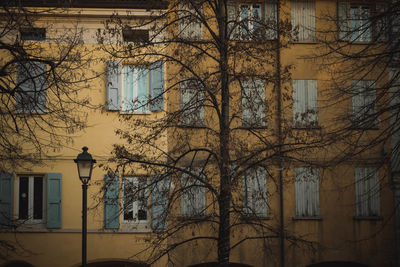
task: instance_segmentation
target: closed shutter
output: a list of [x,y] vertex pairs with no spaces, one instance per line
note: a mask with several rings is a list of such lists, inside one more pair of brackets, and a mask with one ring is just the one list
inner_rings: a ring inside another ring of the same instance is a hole
[[13,207],[14,185],[14,175],[11,173],[0,173],[0,228],[6,228],[10,226],[11,226],[13,219]]
[[121,108],[121,73],[121,63],[117,61],[108,61],[107,64],[107,90],[106,88],[107,96],[107,101],[106,106],[108,110],[120,110]]
[[151,205],[151,226],[154,231],[161,230],[166,230],[167,226],[168,202],[168,198],[170,182],[168,178],[164,177],[160,180],[160,176],[156,175],[152,176]]
[[46,228],[61,228],[62,212],[62,173],[49,173],[46,175],[47,191],[47,195],[46,202],[47,200],[46,219]]
[[354,80],[352,82],[352,101],[353,119],[355,124],[359,126],[361,124],[364,117],[363,113],[365,112],[364,107],[364,94],[362,84],[361,86],[362,81],[358,81]]
[[306,126],[307,124],[307,116],[306,112],[307,108],[307,101],[306,92],[307,94],[306,81],[304,80],[294,80],[292,81],[293,89],[293,122],[295,126],[299,127]]
[[377,168],[373,167],[360,167],[355,169],[355,178],[356,210],[356,216],[380,216],[380,193],[378,176],[378,172]]
[[236,2],[228,1],[227,4],[227,13],[228,25],[227,27],[228,33],[227,33],[229,37],[228,38],[232,40],[236,40],[239,39],[238,32],[239,34],[239,28],[237,22],[237,6]]
[[297,167],[294,169],[295,181],[295,212],[296,216],[301,217],[312,217],[319,216],[319,187],[318,170],[314,168],[308,167]]
[[339,40],[347,41],[350,40],[350,36],[349,17],[349,3],[347,2],[338,2],[338,8],[337,6],[338,12],[338,34]]
[[120,211],[119,198],[119,175],[117,174],[112,177],[105,173],[104,178],[105,185],[104,202],[104,228],[109,229],[119,229],[119,215]]
[[150,99],[151,97],[150,110],[152,111],[156,111],[163,110],[164,108],[164,80],[163,61],[159,61],[152,63],[150,66]]
[[400,172],[400,114],[399,110],[400,102],[400,69],[390,69],[390,76],[391,86],[390,90],[391,120],[391,172]]
[[17,81],[19,84],[19,88],[20,92],[16,96],[16,108],[20,110],[24,110],[40,112],[46,112],[46,70],[47,66],[44,62],[39,62],[29,61],[25,63],[21,63],[17,68]]
[[298,31],[297,36],[292,37],[296,40],[301,41],[315,41],[315,1],[291,1],[291,18],[292,26],[296,27],[297,31]]
[[245,127],[253,126],[257,127],[261,126],[265,126],[265,116],[266,118],[265,111],[266,106],[265,99],[265,86],[262,80],[248,80],[242,82],[242,122]]
[[[179,34],[178,36],[183,39],[198,40],[202,39],[202,24],[200,20],[200,16],[192,6],[181,6],[181,10],[182,9],[179,13]],[[202,8],[200,7],[196,7],[200,10],[197,11],[201,14],[202,14]]]
[[[205,214],[206,200],[205,188],[203,184],[194,177],[189,174],[183,173],[181,179],[181,186],[183,190],[181,197],[181,214],[184,216],[201,216]],[[201,179],[204,179],[204,175],[200,174],[201,168],[195,168],[192,170],[194,175],[199,175]]]
[[265,23],[267,28],[266,29],[266,39],[269,40],[273,40],[277,38],[277,3],[273,3],[267,2],[265,4]]
[[181,113],[181,124],[187,126],[204,126],[204,91],[202,91],[200,86],[195,84],[193,81],[182,81],[180,85],[181,103],[180,101]]
[[308,123],[311,125],[317,125],[318,123],[318,101],[317,92],[318,94],[317,87],[317,81],[315,80],[306,80],[307,84],[308,82],[307,89],[307,102],[308,106],[307,110],[308,116]]
[[265,169],[261,167],[248,171],[244,177],[243,183],[244,195],[244,213],[248,215],[264,217],[267,216],[267,191],[266,176],[267,174]]

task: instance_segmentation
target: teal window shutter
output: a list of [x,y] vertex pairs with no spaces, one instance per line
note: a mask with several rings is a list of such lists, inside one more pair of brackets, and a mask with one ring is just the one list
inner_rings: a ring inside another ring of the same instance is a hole
[[14,181],[14,177],[12,173],[0,173],[0,228],[5,228],[11,225],[13,218],[13,203]]
[[105,173],[104,180],[105,184],[104,203],[104,229],[119,229],[119,215],[120,211],[119,198],[119,175],[117,174],[112,177]]
[[151,226],[153,230],[158,231],[162,230],[166,230],[167,226],[168,202],[168,197],[170,182],[168,178],[165,177],[161,178],[155,174],[152,178],[151,203]]
[[61,210],[62,188],[62,177],[61,173],[48,173],[46,176],[47,189],[47,193],[46,202],[47,200],[46,227],[49,228],[61,228],[61,220],[62,214]]
[[159,61],[152,63],[150,66],[150,100],[151,98],[150,106],[150,110],[152,111],[156,111],[163,110],[164,106],[164,101],[163,103],[164,95],[164,78],[163,65],[163,61]]
[[106,104],[107,110],[120,110],[121,101],[120,97],[121,93],[121,63],[117,61],[108,61],[107,64],[107,84],[106,88],[107,96],[107,102]]

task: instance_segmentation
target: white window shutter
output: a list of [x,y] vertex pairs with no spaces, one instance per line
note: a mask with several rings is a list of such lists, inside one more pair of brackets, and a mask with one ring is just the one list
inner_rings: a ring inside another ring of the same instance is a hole
[[380,216],[380,190],[379,185],[378,172],[377,168],[373,167],[360,167],[355,169],[355,182],[356,204],[356,216]]
[[259,168],[252,169],[246,172],[245,176],[243,178],[243,211],[245,215],[250,216],[266,217],[268,208],[267,203],[267,180],[266,182],[267,173],[265,169],[261,167],[257,167]]
[[[181,7],[181,11],[179,11],[179,32],[178,36],[183,39],[198,40],[202,39],[203,35],[202,30],[202,24],[196,11],[193,6],[186,6],[182,5]],[[199,7],[199,11],[202,15],[202,9],[203,8]]]
[[180,91],[181,99],[180,103],[181,113],[181,117],[180,121],[182,125],[189,126],[204,126],[204,93],[199,86],[192,81],[181,81],[180,86]]
[[319,185],[318,170],[314,168],[308,167],[297,167],[294,169],[295,181],[295,212],[296,216],[301,217],[314,217],[320,215],[319,210]]
[[117,61],[108,61],[107,64],[107,101],[106,105],[108,110],[120,110],[121,108],[121,63]]
[[299,126],[305,126],[306,124],[306,109],[307,105],[306,90],[306,84],[305,80],[294,80],[292,81],[293,89],[293,121],[294,125]]
[[261,80],[247,80],[242,82],[242,120],[243,126],[250,127],[248,126],[261,127],[265,126],[265,119],[266,117],[265,113],[266,109],[265,96],[265,83]]
[[306,82],[308,83],[307,90],[307,97],[308,97],[307,101],[308,105],[307,109],[308,117],[308,122],[312,125],[317,125],[318,123],[318,99],[317,92],[318,94],[317,85],[317,81],[315,80],[307,80]]
[[292,27],[296,27],[298,31],[297,36],[293,36],[294,39],[300,41],[315,41],[315,1],[291,1],[291,19]]
[[[182,173],[181,180],[181,212],[182,216],[201,216],[205,215],[206,201],[206,197],[205,188],[203,184],[198,180],[190,175],[186,173]],[[191,170],[193,173],[193,175],[197,175],[201,177],[201,179],[205,179],[205,176],[201,172],[201,168],[194,168]]]

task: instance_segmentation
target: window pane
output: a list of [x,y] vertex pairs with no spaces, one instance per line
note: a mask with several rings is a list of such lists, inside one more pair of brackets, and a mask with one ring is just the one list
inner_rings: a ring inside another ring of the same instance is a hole
[[28,177],[20,177],[19,182],[19,219],[28,219],[28,206],[29,196],[28,192],[29,188],[29,181]]
[[33,213],[34,219],[42,219],[43,209],[43,179],[40,177],[35,177],[34,180],[34,197],[33,202],[34,200],[33,207]]

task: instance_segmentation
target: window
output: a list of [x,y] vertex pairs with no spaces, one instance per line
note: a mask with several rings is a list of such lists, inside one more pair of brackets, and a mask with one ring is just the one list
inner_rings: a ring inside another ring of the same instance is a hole
[[260,167],[253,169],[249,170],[243,178],[243,212],[245,216],[267,217],[267,188],[266,179],[267,173],[265,169]]
[[108,110],[117,110],[125,112],[132,112],[147,113],[150,111],[158,111],[163,110],[164,106],[163,97],[164,91],[164,80],[163,61],[158,61],[154,62],[147,66],[139,66],[127,65],[123,66],[119,61],[107,61],[107,101],[106,105]]
[[317,89],[317,80],[293,80],[293,123],[295,127],[308,127],[317,126],[318,122],[318,112]]
[[180,9],[178,13],[179,17],[178,27],[179,29],[178,37],[184,39],[197,40],[201,40],[203,36],[202,24],[201,20],[203,15],[202,14],[202,7],[196,4],[194,0],[189,6],[180,6]]
[[25,41],[26,40],[30,40],[41,41],[46,39],[46,29],[44,28],[24,28],[20,30],[20,32],[21,40]]
[[292,37],[295,41],[315,41],[315,1],[291,1],[291,23],[293,28]]
[[227,2],[228,22],[228,34],[232,40],[257,40],[265,38],[267,40],[272,40],[277,38],[276,28],[277,10],[277,6],[275,2],[257,3],[252,4],[248,3],[243,3],[232,1]]
[[353,94],[352,99],[353,121],[354,127],[366,128],[370,128],[376,126],[376,107],[375,109],[376,101],[376,91],[374,87],[375,82],[368,80],[352,80],[352,92]]
[[46,64],[41,62],[29,61],[24,63],[19,64],[17,68],[17,79],[18,87],[16,97],[16,110],[22,112],[33,112],[37,113],[46,112]]
[[370,6],[360,5],[353,4],[348,2],[338,2],[338,15],[339,23],[338,21],[339,29],[339,40],[362,42],[370,42],[372,38],[371,37],[371,24],[370,20],[371,14],[371,10]]
[[18,187],[18,219],[23,220],[43,220],[44,200],[44,184],[42,176],[19,176]]
[[391,113],[390,111],[391,121],[391,130],[392,128],[391,137],[391,150],[392,148],[391,157],[391,172],[400,172],[400,151],[399,147],[400,143],[400,115],[399,111],[400,101],[400,69],[396,68],[390,70],[390,92],[389,96],[390,100],[390,105]]
[[296,217],[317,217],[320,215],[319,206],[319,184],[318,171],[316,168],[306,167],[294,167],[295,183],[295,211]]
[[181,115],[180,119],[181,125],[186,126],[197,126],[199,127],[204,126],[204,92],[202,88],[196,81],[190,80],[183,80],[180,84],[180,95],[181,99],[180,103]]
[[0,226],[12,225],[13,219],[14,198],[16,201],[16,219],[26,222],[39,222],[38,227],[45,223],[47,228],[61,228],[61,195],[62,197],[61,184],[62,178],[61,173],[49,173],[45,175],[21,175],[17,176],[17,181],[15,191],[14,190],[14,175],[11,173],[0,173]]
[[205,174],[203,173],[201,168],[194,168],[192,171],[193,175],[186,173],[182,173],[181,180],[181,215],[184,217],[191,217],[204,216],[206,207],[206,197],[205,188],[203,182],[205,179]]
[[137,223],[146,222],[147,224],[148,218],[148,202],[149,198],[148,181],[148,177],[125,177],[123,183],[123,220],[126,224],[128,222],[133,222]]
[[356,216],[361,217],[365,217],[380,216],[380,192],[378,176],[378,169],[375,167],[360,167],[355,169],[355,178],[356,212]]
[[124,42],[131,42],[141,44],[145,44],[149,42],[149,30],[143,29],[133,29],[129,27],[127,27],[122,30],[122,34]]
[[249,80],[241,82],[242,88],[242,125],[245,127],[265,127],[266,114],[265,116],[266,109],[265,96],[266,98],[265,89],[265,83],[261,80]]

